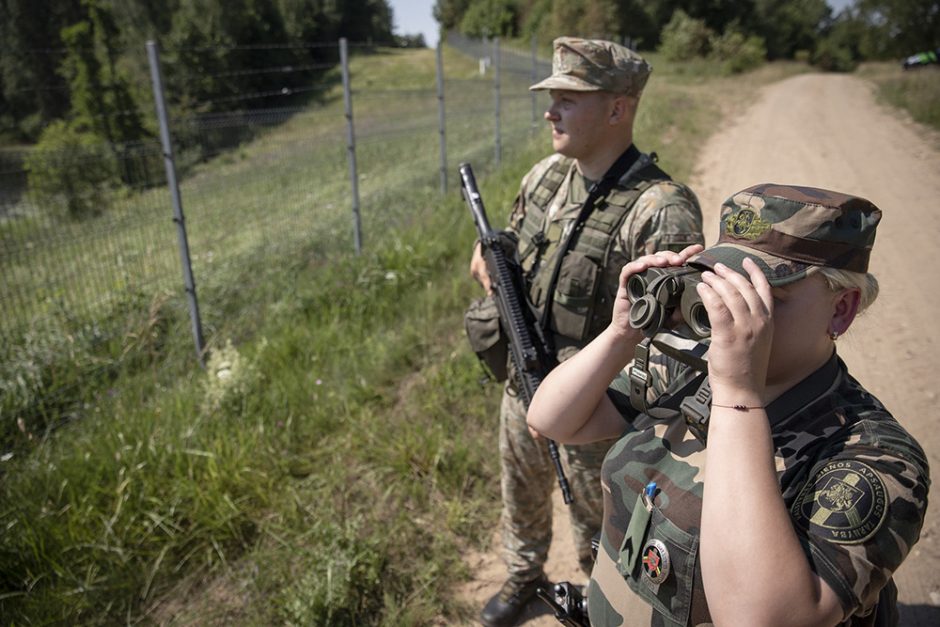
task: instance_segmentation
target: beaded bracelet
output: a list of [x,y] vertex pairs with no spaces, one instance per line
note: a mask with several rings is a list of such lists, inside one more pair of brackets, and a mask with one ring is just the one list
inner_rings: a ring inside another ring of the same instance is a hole
[[737,411],[746,412],[752,409],[764,409],[764,406],[749,406],[740,404],[730,405],[721,405],[712,403],[712,407],[726,408],[733,409]]

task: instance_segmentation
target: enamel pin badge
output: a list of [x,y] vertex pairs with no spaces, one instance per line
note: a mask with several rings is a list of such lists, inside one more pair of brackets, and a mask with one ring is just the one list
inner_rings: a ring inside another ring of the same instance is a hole
[[668,551],[666,546],[662,541],[655,539],[651,539],[646,544],[642,553],[642,568],[645,575],[649,578],[651,583],[658,585],[664,581],[668,576],[670,571],[670,560]]

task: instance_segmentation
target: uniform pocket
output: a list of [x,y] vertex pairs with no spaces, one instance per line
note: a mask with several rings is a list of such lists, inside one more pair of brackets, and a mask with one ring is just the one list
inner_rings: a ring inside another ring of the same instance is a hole
[[699,538],[680,529],[666,518],[658,508],[653,507],[649,527],[637,565],[632,573],[621,572],[631,589],[646,601],[671,624],[686,625],[689,619]]
[[597,280],[600,273],[598,265],[582,253],[571,250],[565,257],[559,274],[552,305],[552,325],[555,331],[561,335],[578,340],[586,339],[592,314]]
[[471,348],[491,372],[496,381],[505,381],[508,376],[507,364],[508,354],[508,341],[502,331],[497,306],[492,295],[473,301],[465,313],[464,318],[465,329]]

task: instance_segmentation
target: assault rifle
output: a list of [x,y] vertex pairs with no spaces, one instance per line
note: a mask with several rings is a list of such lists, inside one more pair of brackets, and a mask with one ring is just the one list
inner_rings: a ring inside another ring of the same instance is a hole
[[577,587],[568,582],[561,582],[553,585],[551,591],[547,590],[541,586],[537,588],[536,593],[538,597],[552,608],[555,618],[562,624],[568,627],[590,627],[590,622],[588,616],[587,602]]
[[[509,259],[500,241],[499,233],[490,227],[481,196],[470,164],[464,163],[459,166],[463,197],[468,205],[477,229],[499,315],[502,332],[508,336],[509,353],[515,368],[519,393],[527,409],[542,380],[555,364],[554,356],[545,338],[544,332],[536,322],[526,300],[524,282],[521,269],[514,259]],[[570,504],[573,500],[568,482],[563,470],[557,445],[553,440],[548,440],[548,447],[565,503]]]

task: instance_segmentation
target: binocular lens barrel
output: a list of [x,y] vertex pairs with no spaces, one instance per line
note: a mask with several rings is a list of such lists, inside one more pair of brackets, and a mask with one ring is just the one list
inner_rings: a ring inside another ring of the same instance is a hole
[[706,338],[710,336],[711,330],[708,314],[695,289],[692,285],[686,285],[681,303],[681,307],[682,315],[685,321],[691,329],[693,333],[702,338]]
[[650,268],[644,272],[632,276],[628,279],[626,287],[628,297],[632,304],[630,314],[630,325],[651,335],[659,331],[666,322],[674,308],[679,308],[686,323],[694,334],[700,338],[710,337],[711,328],[707,312],[699,297],[695,285],[701,281],[701,273],[687,266],[668,268]]

